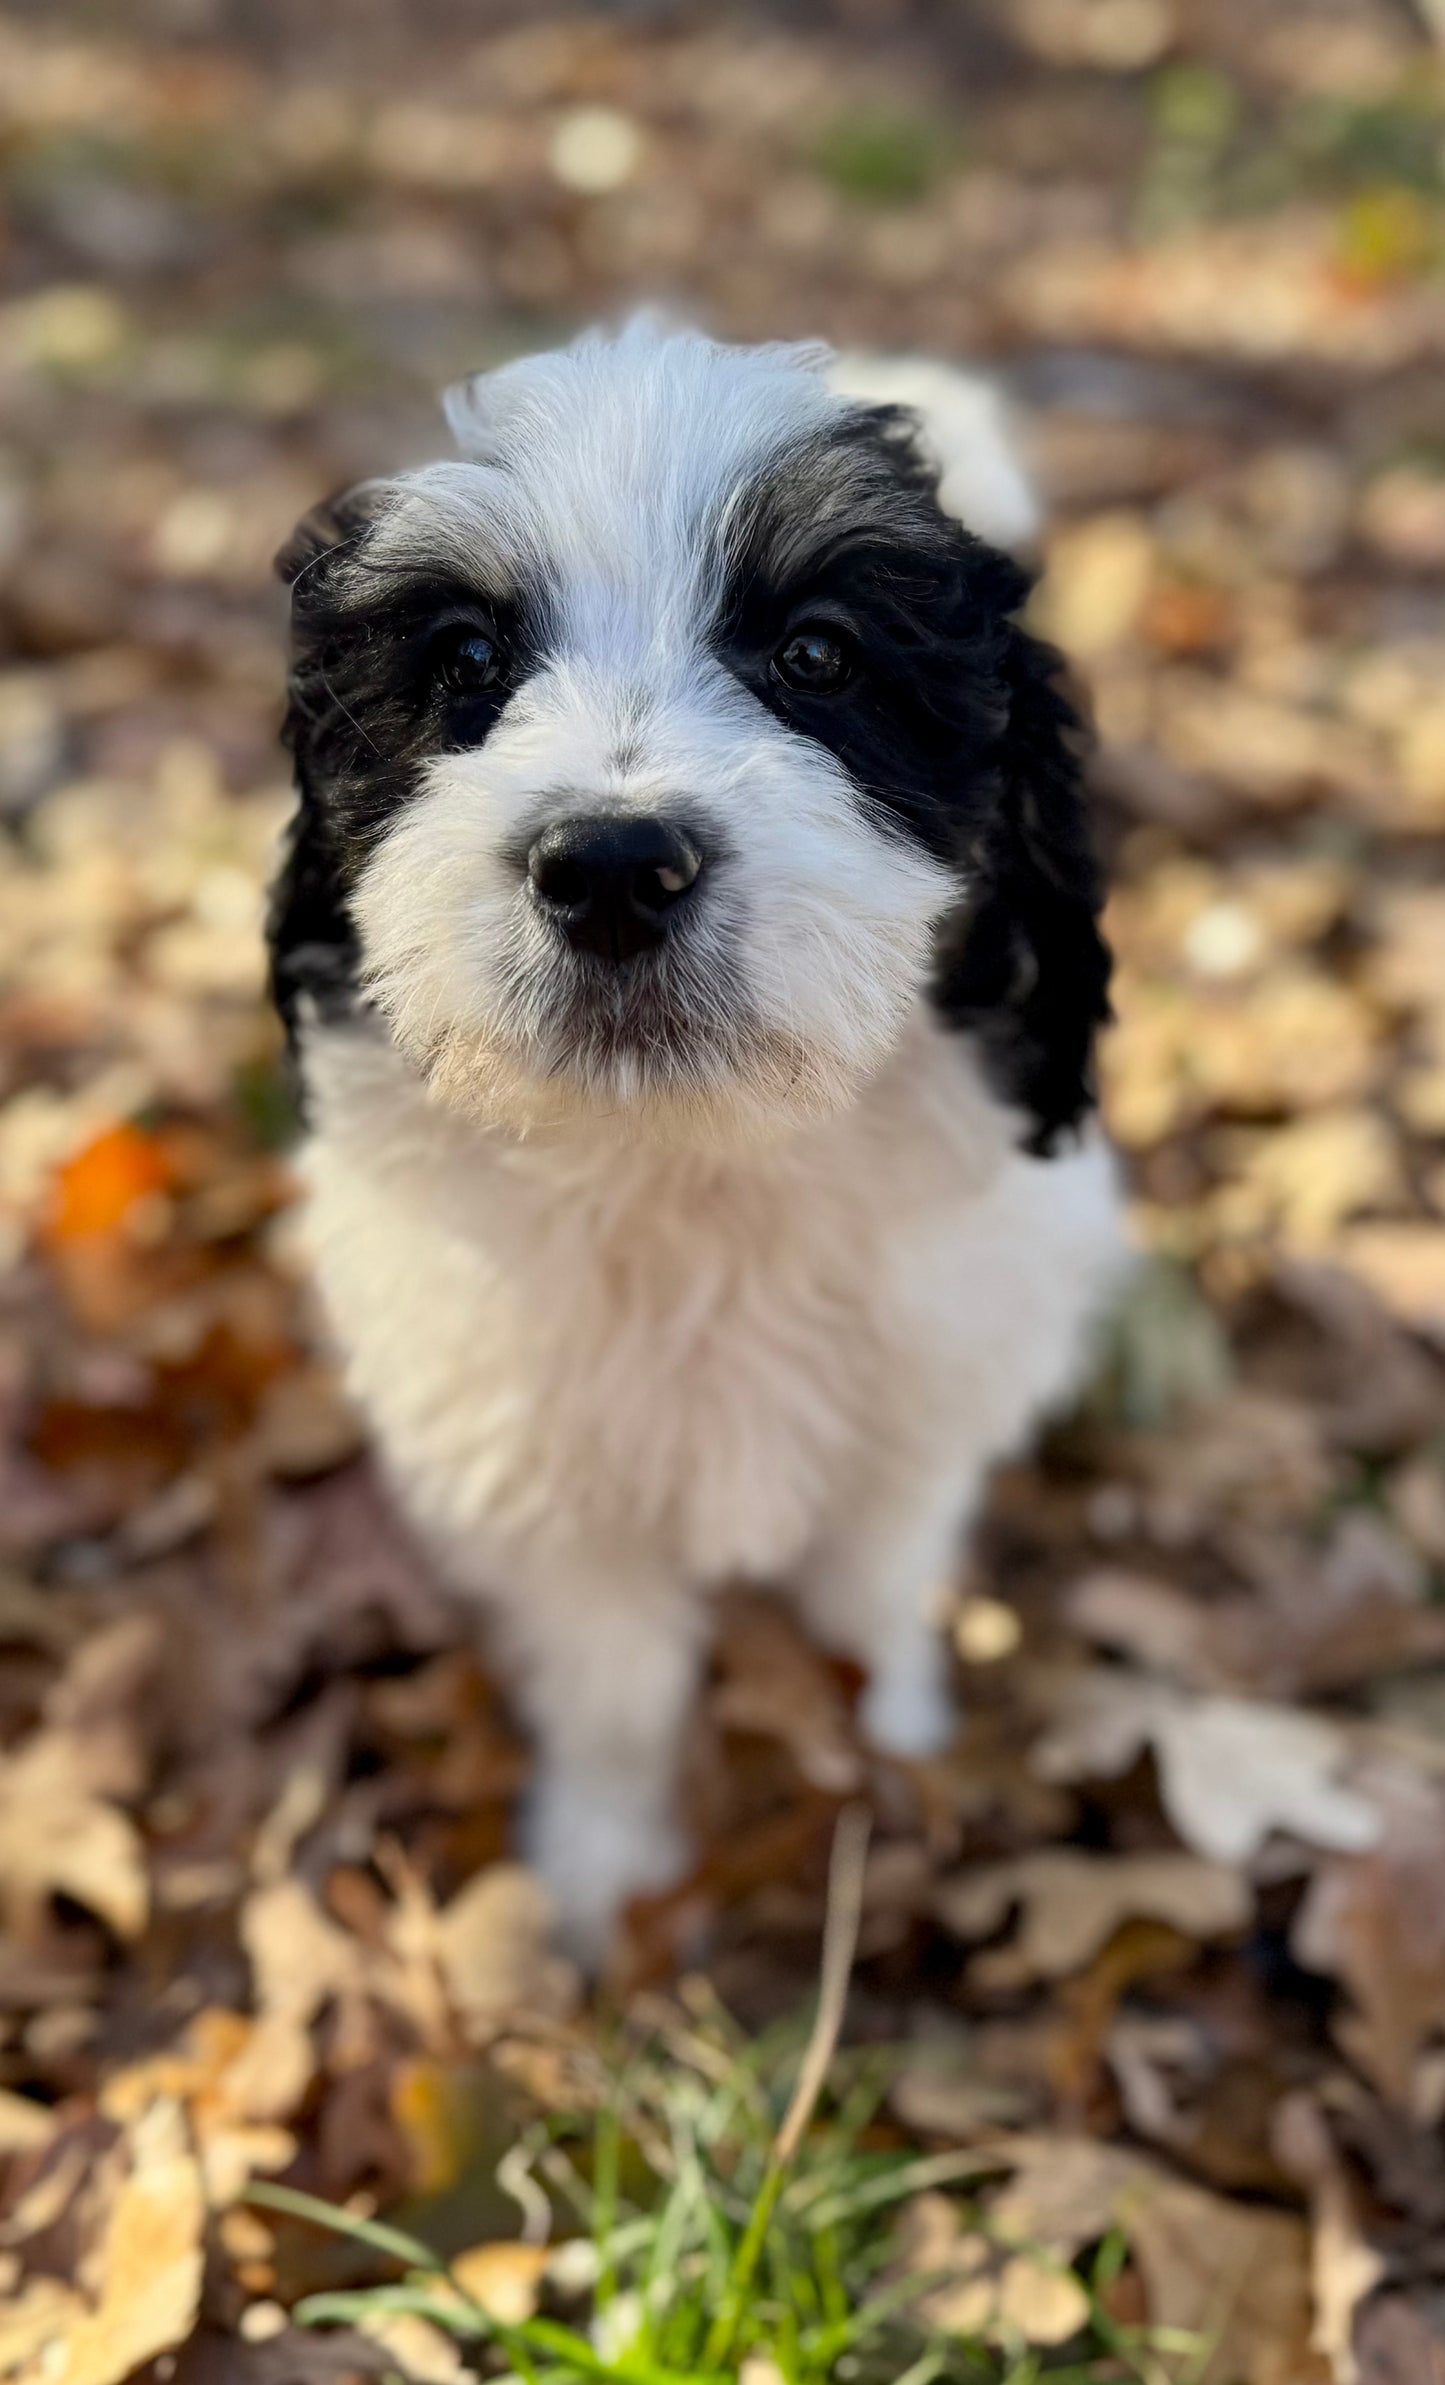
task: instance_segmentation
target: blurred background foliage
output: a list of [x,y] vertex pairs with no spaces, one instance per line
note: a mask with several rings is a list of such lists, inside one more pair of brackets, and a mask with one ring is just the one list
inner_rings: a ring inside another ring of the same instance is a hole
[[[269,557],[318,494],[437,449],[442,382],[649,298],[737,339],[808,336],[983,362],[1002,379],[1050,509],[1036,609],[1089,690],[1119,980],[1102,1087],[1147,1265],[1082,1410],[1000,1480],[950,1619],[971,1726],[948,1762],[913,1777],[870,1766],[849,1719],[856,1685],[757,1601],[729,1608],[697,1733],[691,1796],[705,1860],[680,1898],[634,1919],[615,1983],[649,2028],[648,1986],[700,1961],[749,2025],[793,2004],[810,1975],[837,1799],[865,1788],[880,1816],[866,1887],[855,2027],[909,2049],[859,2159],[989,2146],[980,2209],[923,2194],[879,2261],[942,2265],[969,2360],[1109,2359],[1067,2347],[1080,2313],[1137,2348],[1173,2329],[1193,2385],[1414,2385],[1441,2373],[1445,1956],[1445,619],[1445,26],[1438,0],[790,0],[772,6],[524,6],[477,0],[140,0],[11,5],[0,12],[0,1669],[0,2376],[56,2379],[57,2339],[104,2385],[186,2340],[185,2385],[310,2376],[282,2305],[338,2278],[306,2238],[235,2204],[248,2170],[407,2209],[410,2225],[493,2227],[501,2068],[541,2133],[595,2099],[588,2029],[526,1881],[499,1860],[524,1763],[494,1688],[385,1514],[310,1308],[285,1152],[289,1107],[262,983],[262,891],[288,796],[277,740],[284,612]],[[169,2214],[164,2260],[138,2231],[138,2211]]]

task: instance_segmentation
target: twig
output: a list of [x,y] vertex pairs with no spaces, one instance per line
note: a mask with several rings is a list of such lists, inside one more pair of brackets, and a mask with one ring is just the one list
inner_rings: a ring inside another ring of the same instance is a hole
[[773,2161],[785,2168],[793,2159],[824,2087],[841,2031],[860,1926],[866,1854],[872,1821],[867,1807],[855,1802],[844,1809],[837,1823],[830,1860],[827,1908],[824,1927],[818,2009],[798,2079],[774,2146]]
[[829,1867],[827,1910],[824,1924],[818,2009],[794,2091],[776,2138],[703,2353],[703,2370],[719,2371],[732,2348],[744,2303],[790,2163],[806,2131],[827,2078],[841,2029],[860,1926],[865,1860],[872,1819],[866,1807],[857,1803],[844,1808],[836,1827]]

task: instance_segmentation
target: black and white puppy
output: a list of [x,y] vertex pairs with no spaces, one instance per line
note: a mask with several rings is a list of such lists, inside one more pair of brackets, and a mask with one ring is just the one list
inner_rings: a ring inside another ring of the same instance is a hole
[[1030,528],[1030,501],[985,389],[939,369],[842,367],[821,348],[734,348],[644,322],[473,379],[446,402],[462,457],[358,488],[302,524],[281,561],[294,599],[289,728],[301,798],[271,915],[275,993],[300,1053],[313,1243],[323,1292],[393,1484],[451,1582],[478,1599],[541,1752],[528,1844],[576,1944],[596,1952],[622,1899],[676,1873],[675,1772],[716,1585],[743,1577],[786,1589],[818,1632],[867,1667],[862,1726],[888,1751],[936,1750],[952,1728],[935,1610],[986,1469],[1070,1383],[1121,1252],[1112,1166],[1087,1113],[1108,972],[1070,713],[1051,654],[1017,623],[1027,577],[1001,548]]

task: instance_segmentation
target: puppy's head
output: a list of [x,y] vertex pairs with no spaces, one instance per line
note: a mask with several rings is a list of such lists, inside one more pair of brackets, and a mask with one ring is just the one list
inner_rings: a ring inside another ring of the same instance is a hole
[[280,561],[294,595],[289,721],[301,802],[271,918],[275,988],[288,1022],[365,1003],[440,1098],[516,1128],[581,1112],[702,1139],[815,1115],[845,1102],[886,1059],[921,999],[981,1038],[996,1079],[1040,1149],[1087,1106],[1087,1061],[1107,976],[1066,703],[1053,687],[1053,660],[1013,620],[1027,585],[1016,565],[943,511],[908,413],[835,396],[819,349],[736,349],[643,324],[477,378],[447,402],[464,459],[363,486],[303,522]]

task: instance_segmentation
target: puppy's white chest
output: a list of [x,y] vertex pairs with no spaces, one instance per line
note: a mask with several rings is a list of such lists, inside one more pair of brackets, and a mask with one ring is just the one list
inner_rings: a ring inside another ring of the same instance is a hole
[[967,1194],[968,1169],[953,1146],[963,1108],[955,1073],[940,1103],[915,1067],[878,1104],[804,1140],[726,1160],[601,1143],[514,1145],[481,1134],[428,1104],[385,1049],[354,1035],[326,1034],[311,1053],[323,1124],[307,1153],[319,1278],[345,1343],[353,1382],[421,1523],[448,1542],[604,1536],[611,1547],[660,1547],[693,1577],[787,1571],[896,1413],[904,1382],[957,1334],[957,1288],[922,1284],[929,1252]]
[[1049,1164],[1024,1159],[1011,1149],[1011,1121],[984,1092],[958,1042],[922,1022],[857,1107],[807,1134],[721,1159],[596,1138],[519,1144],[485,1132],[431,1104],[388,1046],[359,1032],[326,1031],[307,1054],[321,1122],[306,1155],[318,1273],[359,1395],[413,1517],[471,1575],[514,1550],[604,1549],[625,1566],[632,1550],[696,1580],[788,1574],[820,1532],[852,1509],[878,1474],[966,1449],[975,1468],[1013,1442],[1077,1364],[1081,1331],[1119,1261],[1111,1165],[1097,1141]]
[[319,1277],[345,1341],[352,1380],[423,1523],[449,1538],[602,1535],[613,1548],[662,1545],[688,1572],[773,1571],[795,1558],[861,1423],[878,1370],[877,1331],[860,1288],[867,1280],[866,1204],[772,1176],[739,1178],[692,1158],[486,1149],[432,1113],[411,1114],[406,1135],[384,1137],[385,1161],[328,1131],[308,1152]]

